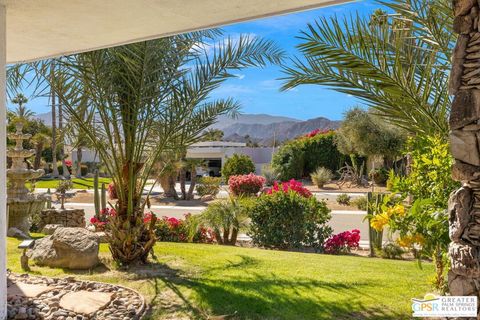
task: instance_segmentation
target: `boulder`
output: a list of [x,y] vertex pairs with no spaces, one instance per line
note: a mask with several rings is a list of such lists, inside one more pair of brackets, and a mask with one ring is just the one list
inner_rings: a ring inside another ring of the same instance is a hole
[[12,227],[8,229],[7,234],[8,237],[12,237],[20,239],[31,239],[31,238],[28,234],[17,228],[13,227]]
[[472,131],[454,130],[450,134],[450,145],[452,154],[454,158],[459,160],[465,163],[476,166],[480,166],[480,157],[478,147],[477,137],[476,132]]
[[47,226],[46,224],[42,230],[42,233],[46,235],[52,235],[55,231],[57,229],[63,226],[59,224],[47,224]]
[[460,90],[454,99],[452,104],[450,116],[450,126],[452,130],[459,129],[465,126],[473,123],[480,119],[480,90]]
[[36,241],[33,249],[28,252],[28,256],[38,265],[74,269],[90,269],[94,267],[98,264],[99,238],[93,233],[83,228],[65,228],[61,227],[56,229],[52,235],[43,238]]
[[460,241],[465,229],[468,225],[471,219],[470,212],[472,208],[473,201],[472,190],[467,187],[463,187],[456,191],[453,192],[449,200],[448,206],[449,218],[449,234],[452,241]]

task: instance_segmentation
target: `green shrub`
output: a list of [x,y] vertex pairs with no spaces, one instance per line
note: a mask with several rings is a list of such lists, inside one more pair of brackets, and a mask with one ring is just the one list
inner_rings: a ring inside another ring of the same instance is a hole
[[333,178],[333,173],[328,169],[323,167],[319,167],[315,172],[310,175],[313,183],[318,187],[321,188],[328,182]]
[[227,159],[221,171],[223,178],[228,183],[230,176],[237,175],[246,175],[255,172],[255,165],[250,157],[246,155],[237,154],[233,154],[233,156]]
[[279,174],[274,171],[271,166],[272,165],[265,165],[262,169],[262,175],[265,179],[265,185],[270,186],[271,186],[275,183],[274,182],[279,180]]
[[331,217],[330,212],[324,201],[319,201],[314,197],[305,197],[293,191],[287,192],[274,192],[270,194],[263,194],[252,204],[249,210],[249,215],[251,219],[249,234],[255,244],[269,248],[290,249],[292,248],[311,247],[319,251],[321,250],[325,241],[331,235],[332,230],[327,224]]
[[215,177],[203,177],[201,178],[200,178],[196,187],[197,192],[200,197],[209,196],[216,197],[220,190],[221,178]]
[[368,201],[367,197],[358,197],[352,201],[352,204],[358,208],[359,210],[366,211],[368,206]]
[[308,176],[320,167],[324,167],[334,172],[338,170],[343,165],[345,158],[337,149],[335,143],[335,133],[331,131],[327,132],[318,132],[317,134],[304,136],[288,142],[279,148],[272,158],[272,167],[274,171],[278,173],[281,180],[299,179]]
[[375,169],[370,171],[369,176],[371,180],[373,180],[376,185],[385,185],[387,181],[389,176],[389,172],[384,168],[378,168],[380,169]]
[[337,198],[337,202],[338,204],[347,206],[350,205],[351,199],[351,197],[344,193],[345,194],[340,194]]
[[376,255],[381,257],[385,259],[401,259],[403,254],[404,254],[404,250],[399,246],[394,243],[387,243],[382,249],[377,252],[376,251]]
[[241,199],[232,197],[227,200],[222,200],[209,205],[203,213],[195,218],[200,226],[211,228],[217,242],[224,245],[235,245],[240,228],[245,227],[248,215],[247,212],[250,206],[248,201],[244,203]]

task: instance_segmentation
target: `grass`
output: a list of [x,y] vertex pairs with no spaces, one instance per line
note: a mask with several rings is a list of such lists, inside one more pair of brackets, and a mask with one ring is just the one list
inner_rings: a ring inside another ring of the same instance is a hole
[[[93,178],[72,178],[73,186],[74,189],[93,189]],[[61,180],[55,179],[51,179],[53,180],[40,180],[36,181],[35,186],[37,188],[45,188],[56,189],[58,185]],[[99,178],[99,182],[101,186],[102,183],[108,184],[111,182],[111,178]],[[30,188],[30,184],[28,182],[27,184],[27,188]]]
[[[121,284],[136,289],[146,296],[152,305],[152,311],[149,319],[204,319],[222,315],[231,315],[235,319],[411,319],[410,298],[421,297],[430,289],[426,279],[433,274],[432,264],[424,264],[423,270],[419,269],[414,262],[387,260],[350,256],[334,256],[208,245],[193,244],[160,243],[155,246],[156,261],[150,265],[121,271],[103,266],[92,271],[75,273],[71,271],[32,266],[32,274],[59,277],[74,273],[78,278]],[[8,238],[8,267],[15,272],[21,272],[17,239]],[[101,259],[107,266],[111,264],[107,245],[101,245]]]

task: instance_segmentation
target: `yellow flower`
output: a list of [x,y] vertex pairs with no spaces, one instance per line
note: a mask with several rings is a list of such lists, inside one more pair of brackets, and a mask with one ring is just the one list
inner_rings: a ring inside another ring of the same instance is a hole
[[387,213],[383,213],[381,214],[376,215],[371,219],[371,223],[370,223],[372,227],[373,228],[378,231],[382,231],[384,229],[385,225],[387,225],[389,221],[389,216]]
[[398,204],[394,206],[392,212],[393,210],[393,213],[400,216],[404,216],[406,212],[405,207],[402,205]]
[[418,244],[420,245],[424,244],[425,241],[423,236],[419,234],[414,234],[416,235],[411,235],[402,237],[398,239],[397,238],[397,242],[401,247],[408,248],[412,247],[414,244]]

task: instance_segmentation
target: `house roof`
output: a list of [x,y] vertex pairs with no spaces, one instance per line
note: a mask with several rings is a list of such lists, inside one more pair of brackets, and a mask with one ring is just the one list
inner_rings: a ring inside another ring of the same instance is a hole
[[325,6],[351,2],[351,0],[0,0],[7,7],[7,59],[9,63],[33,60],[87,51],[202,29],[255,19]]

